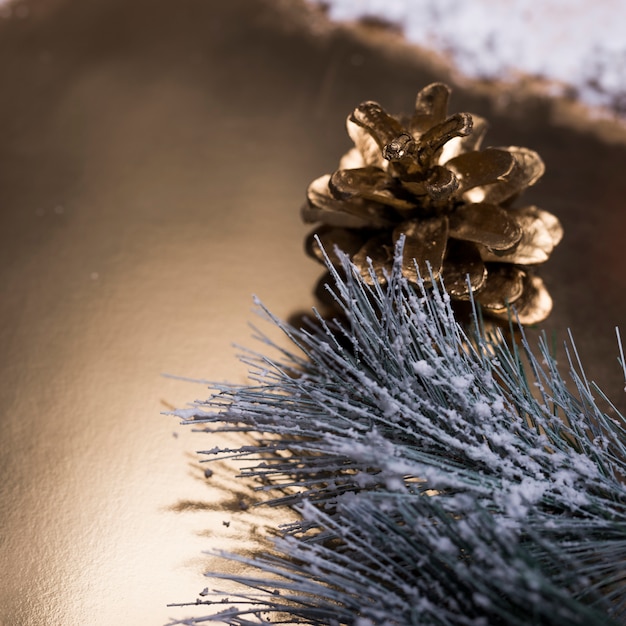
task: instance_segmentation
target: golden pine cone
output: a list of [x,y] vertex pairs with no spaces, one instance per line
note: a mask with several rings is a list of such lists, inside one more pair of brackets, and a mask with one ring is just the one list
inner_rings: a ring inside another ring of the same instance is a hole
[[486,313],[503,318],[508,317],[508,305],[514,305],[521,323],[530,324],[547,318],[553,303],[542,281],[532,270],[547,259],[562,237],[562,228],[556,216],[534,206],[511,208],[513,201],[544,174],[544,164],[536,152],[522,147],[480,148],[488,124],[482,118],[462,112],[447,117],[450,88],[437,82],[418,92],[414,114],[409,121],[390,115],[375,101],[360,104],[347,119],[347,130],[355,145],[341,160],[337,171],[314,180],[307,189],[307,202],[302,211],[303,221],[320,223],[307,239],[307,253],[323,262],[323,255],[314,238],[316,234],[333,262],[340,263],[333,251],[335,245],[349,256],[367,282],[373,282],[367,267],[371,258],[377,280],[384,282],[391,271],[395,243],[404,235],[402,273],[410,283],[442,279],[452,299],[468,300],[471,292]]

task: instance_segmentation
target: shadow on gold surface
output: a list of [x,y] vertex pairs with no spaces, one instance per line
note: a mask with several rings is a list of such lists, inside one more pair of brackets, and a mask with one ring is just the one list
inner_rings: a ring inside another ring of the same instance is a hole
[[[235,487],[226,507],[220,489],[189,471],[187,452],[214,446],[161,414],[164,404],[176,406],[208,394],[206,388],[159,376],[162,372],[242,383],[246,371],[236,360],[230,342],[248,343],[251,297],[255,292],[280,318],[310,306],[319,267],[304,255],[299,209],[309,180],[329,170],[350,145],[343,128],[346,113],[364,99],[375,99],[393,112],[409,109],[416,89],[435,80],[451,80],[414,52],[343,30],[324,29],[297,3],[233,0],[227,3],[153,0],[33,3],[28,17],[0,20],[0,232],[1,328],[0,404],[3,423],[0,499],[3,561],[0,622],[10,624],[160,624],[191,611],[166,607],[167,603],[189,600],[209,582],[201,574],[212,566],[201,553],[210,547],[248,548],[244,521],[225,524],[239,497]],[[607,124],[573,124],[555,103],[488,88],[472,91],[456,86],[452,106],[490,118],[489,145],[525,145],[539,152],[547,164],[546,176],[524,197],[560,217],[566,236],[542,271],[556,305],[544,328],[561,341],[571,326],[588,373],[624,408],[624,394],[613,327],[625,324],[626,256],[622,240],[626,231],[626,146],[619,141],[607,141]]]

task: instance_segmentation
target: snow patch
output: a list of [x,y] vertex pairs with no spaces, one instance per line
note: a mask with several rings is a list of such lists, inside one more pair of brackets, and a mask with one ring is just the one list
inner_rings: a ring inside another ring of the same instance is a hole
[[422,377],[430,378],[435,374],[435,370],[427,361],[423,360],[418,360],[413,365],[413,369],[416,374]]
[[604,0],[600,2],[585,0],[545,0],[539,4],[534,0],[475,0],[471,2],[455,0],[309,0],[329,6],[329,18],[338,21],[351,21],[366,17],[377,18],[400,27],[408,41],[447,57],[461,73],[470,78],[488,78],[509,81],[528,75],[548,81],[549,91],[555,95],[569,93],[573,88],[582,102],[593,107],[603,107],[626,117],[626,39],[623,34],[626,21],[626,3],[621,0]]

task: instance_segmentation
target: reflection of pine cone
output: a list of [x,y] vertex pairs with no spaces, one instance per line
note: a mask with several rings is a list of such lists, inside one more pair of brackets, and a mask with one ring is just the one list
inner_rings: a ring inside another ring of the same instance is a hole
[[532,206],[512,209],[510,205],[525,188],[535,183],[544,172],[543,162],[533,150],[517,147],[479,149],[486,130],[486,121],[463,112],[446,117],[450,89],[436,82],[417,94],[415,112],[409,121],[387,114],[378,103],[366,102],[357,107],[347,120],[347,130],[355,145],[341,160],[338,171],[312,181],[307,192],[308,202],[301,212],[305,222],[322,222],[307,239],[307,252],[322,261],[322,253],[312,238],[317,235],[333,261],[339,262],[332,251],[335,245],[348,254],[370,283],[366,259],[371,258],[378,280],[383,282],[392,265],[394,244],[404,234],[403,275],[415,284],[419,274],[426,281],[441,278],[453,299],[468,300],[471,291],[484,310],[498,317],[508,317],[507,304],[514,304],[521,322],[534,323],[545,319],[552,307],[552,301],[541,280],[530,272],[530,267],[544,262],[563,236],[560,223],[552,214]]

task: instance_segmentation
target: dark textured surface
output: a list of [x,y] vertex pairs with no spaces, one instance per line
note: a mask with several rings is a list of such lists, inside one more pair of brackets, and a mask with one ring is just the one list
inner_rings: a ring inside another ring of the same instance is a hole
[[[167,609],[166,603],[192,599],[207,583],[200,574],[208,565],[199,554],[204,548],[242,545],[246,530],[219,507],[219,491],[210,489],[191,466],[191,451],[215,445],[184,430],[158,412],[206,393],[203,388],[160,377],[160,372],[239,382],[246,372],[235,360],[231,342],[248,343],[251,297],[255,292],[282,318],[308,306],[319,268],[301,252],[305,230],[297,212],[309,180],[332,169],[349,143],[343,129],[345,116],[360,100],[376,99],[391,111],[409,110],[418,87],[447,77],[433,71],[414,51],[388,50],[341,32],[322,33],[297,4],[264,1],[60,0],[30,6],[29,16],[0,20],[0,400],[2,436],[0,623],[7,624],[159,624],[193,609]],[[593,129],[559,119],[552,105],[530,98],[509,101],[456,88],[452,109],[474,111],[492,119],[486,145],[519,144],[538,150],[547,163],[547,175],[526,197],[561,217],[567,236],[542,271],[556,304],[546,329],[560,341],[571,326],[590,375],[624,406],[614,327],[626,321],[626,188],[624,144],[604,142]]]

